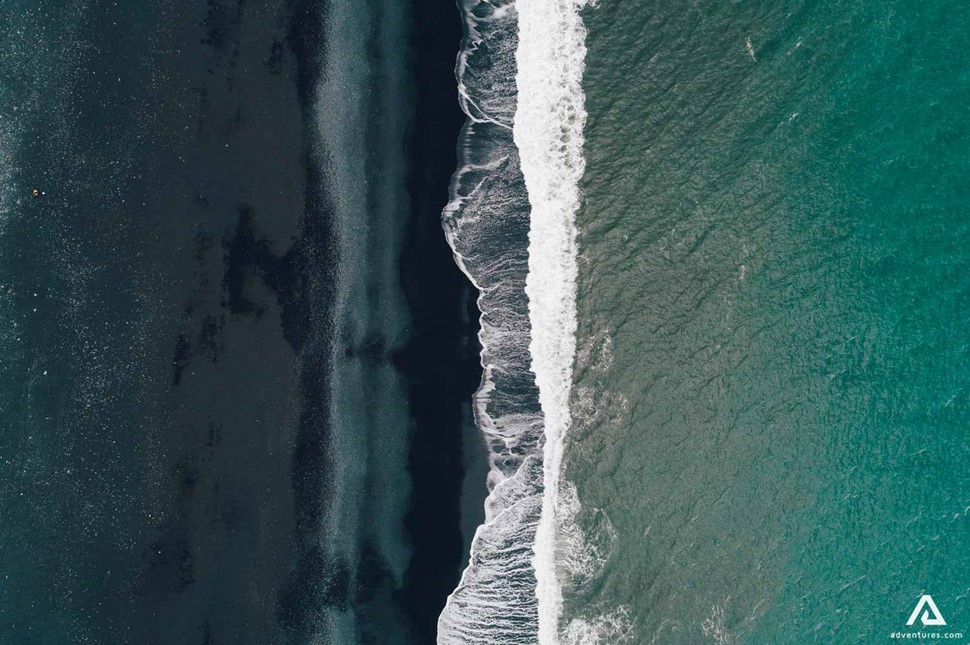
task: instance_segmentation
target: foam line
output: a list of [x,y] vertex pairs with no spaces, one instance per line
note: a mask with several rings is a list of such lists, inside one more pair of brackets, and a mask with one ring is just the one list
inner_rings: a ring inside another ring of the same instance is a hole
[[584,172],[583,135],[586,119],[582,83],[585,55],[585,30],[580,13],[585,0],[518,0],[517,103],[513,131],[531,207],[531,226],[529,240],[529,271],[526,284],[532,333],[530,351],[544,419],[544,491],[540,519],[535,541],[533,565],[536,573],[539,620],[538,641],[543,645],[557,644],[562,606],[562,590],[557,575],[556,539],[559,531],[559,490],[564,439],[570,425],[569,402],[576,345],[577,232],[574,220],[580,204],[579,182]]
[[479,291],[483,381],[474,399],[475,419],[489,450],[490,467],[485,521],[473,537],[470,562],[438,621],[438,645],[512,645],[556,642],[562,595],[555,575],[557,522],[557,494],[563,437],[569,425],[568,406],[575,341],[576,230],[573,222],[579,203],[578,183],[583,173],[582,134],[585,118],[581,85],[585,35],[579,13],[585,3],[574,0],[461,0],[466,31],[456,68],[459,84],[459,101],[468,118],[459,141],[459,167],[452,180],[451,199],[443,214],[443,225],[458,264]]

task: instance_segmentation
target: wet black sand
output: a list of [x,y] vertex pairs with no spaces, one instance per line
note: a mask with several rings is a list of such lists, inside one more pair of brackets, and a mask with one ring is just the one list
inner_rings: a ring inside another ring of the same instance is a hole
[[[464,117],[457,104],[454,63],[462,31],[456,9],[439,0],[415,2],[412,61],[418,90],[416,116],[411,136],[410,183],[412,218],[402,260],[402,278],[414,320],[413,338],[395,362],[409,379],[411,406],[416,428],[411,447],[411,467],[414,499],[408,526],[415,548],[405,584],[398,596],[411,614],[420,642],[432,642],[436,622],[447,595],[456,587],[459,578],[456,574],[467,558],[470,526],[477,526],[484,517],[485,469],[476,467],[475,478],[465,483],[463,457],[483,464],[485,455],[475,449],[481,442],[477,429],[471,427],[470,397],[482,377],[478,354],[476,292],[457,269],[440,227],[440,211],[448,198],[447,185],[456,165],[456,142]],[[461,494],[463,485],[468,499],[462,504]]]

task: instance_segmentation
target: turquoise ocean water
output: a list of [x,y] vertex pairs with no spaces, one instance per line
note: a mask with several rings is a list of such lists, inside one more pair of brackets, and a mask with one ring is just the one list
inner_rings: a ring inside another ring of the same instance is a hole
[[564,463],[564,491],[585,538],[559,547],[580,549],[582,566],[563,566],[563,635],[574,642],[695,643],[880,643],[902,629],[921,595],[930,593],[948,624],[923,631],[970,633],[970,190],[970,138],[970,5],[958,2],[671,2],[605,0],[581,12],[587,29],[585,172],[580,188],[576,366]]

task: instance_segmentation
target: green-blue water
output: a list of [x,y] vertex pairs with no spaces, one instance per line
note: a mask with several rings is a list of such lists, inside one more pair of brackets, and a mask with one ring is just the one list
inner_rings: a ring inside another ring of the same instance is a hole
[[931,594],[948,624],[924,631],[970,633],[970,332],[970,138],[970,5],[956,1],[670,2],[607,0],[584,11],[589,46],[584,84],[587,103],[585,202],[581,212],[578,352],[566,476],[577,488],[588,540],[610,556],[601,570],[573,577],[566,590],[565,624],[599,634],[602,642],[671,643],[878,643],[902,629],[921,594]]

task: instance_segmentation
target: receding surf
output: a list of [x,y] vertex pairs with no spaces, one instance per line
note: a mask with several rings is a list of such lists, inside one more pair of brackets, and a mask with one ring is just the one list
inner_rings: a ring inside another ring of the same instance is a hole
[[460,101],[468,117],[459,145],[459,167],[453,178],[450,201],[443,214],[444,227],[458,264],[480,291],[483,381],[475,397],[476,420],[489,448],[490,466],[485,520],[473,539],[470,562],[439,620],[438,643],[559,643],[562,594],[557,573],[557,538],[562,520],[572,514],[559,512],[562,445],[570,424],[569,403],[576,330],[575,304],[577,261],[575,217],[580,198],[578,185],[584,171],[583,130],[586,118],[582,85],[585,34],[580,13],[584,0],[464,1],[465,36],[457,65]]

